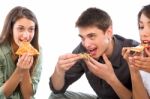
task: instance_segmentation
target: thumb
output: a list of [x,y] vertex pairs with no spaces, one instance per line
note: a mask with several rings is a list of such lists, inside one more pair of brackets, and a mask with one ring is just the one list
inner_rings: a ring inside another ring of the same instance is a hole
[[150,49],[149,48],[147,49],[146,47],[145,51],[148,56],[150,56]]

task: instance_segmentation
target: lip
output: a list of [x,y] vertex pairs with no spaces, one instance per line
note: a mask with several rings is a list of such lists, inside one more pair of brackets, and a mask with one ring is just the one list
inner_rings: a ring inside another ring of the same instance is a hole
[[150,40],[143,40],[142,43],[145,44],[149,44],[150,46]]
[[150,40],[143,40],[142,43],[147,45],[146,46],[145,48],[148,48],[149,50],[150,46]]
[[93,51],[89,50],[88,49],[88,53],[92,56],[95,56],[97,51],[96,47],[95,49],[91,50]]

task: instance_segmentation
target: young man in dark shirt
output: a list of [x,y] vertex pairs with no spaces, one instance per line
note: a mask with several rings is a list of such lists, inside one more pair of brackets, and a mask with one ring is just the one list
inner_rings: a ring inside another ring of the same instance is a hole
[[[128,65],[121,55],[121,51],[123,47],[135,46],[138,45],[138,42],[128,39],[122,37],[118,35],[113,35],[112,25],[112,21],[109,15],[104,11],[100,9],[96,8],[89,8],[83,12],[78,19],[76,23],[76,26],[79,30],[79,37],[81,37],[81,42],[74,50],[71,54],[67,54],[60,56],[56,65],[55,70],[53,74],[50,79],[50,87],[53,92],[49,98],[52,99],[106,99],[131,99],[132,95],[131,90],[132,88],[130,76]],[[97,96],[96,96],[85,94],[70,92],[66,91],[69,85],[70,85],[80,78],[85,72],[85,74],[87,78],[89,82],[89,83],[95,92]],[[90,58],[84,58],[79,54],[81,53],[86,53],[90,54]]]

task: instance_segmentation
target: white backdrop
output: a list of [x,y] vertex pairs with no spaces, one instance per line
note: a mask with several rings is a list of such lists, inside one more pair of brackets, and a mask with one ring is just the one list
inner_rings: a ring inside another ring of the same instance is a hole
[[[78,36],[78,31],[75,27],[75,23],[79,15],[85,10],[89,7],[97,7],[102,9],[109,13],[112,18],[113,22],[114,34],[119,34],[125,37],[134,39],[139,41],[139,38],[137,26],[137,14],[143,5],[150,4],[150,0],[95,0],[0,0],[1,1],[0,6],[0,30],[2,29],[3,23],[7,13],[14,7],[19,5],[24,6],[30,9],[35,13],[37,17],[39,22],[40,34],[40,43],[43,49],[43,69],[41,78],[36,95],[36,99],[47,99],[51,91],[50,91],[48,83],[49,83],[49,78],[51,74],[52,74],[56,64],[58,56],[65,53],[70,53],[74,48],[80,42],[80,38]],[[83,75],[83,77],[71,86],[70,85],[69,90],[90,93],[94,93],[93,91],[88,84],[88,83],[85,77]]]

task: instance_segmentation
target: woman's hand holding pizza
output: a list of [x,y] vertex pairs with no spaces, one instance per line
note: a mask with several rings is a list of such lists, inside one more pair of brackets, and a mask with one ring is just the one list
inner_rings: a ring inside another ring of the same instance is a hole
[[23,54],[23,55],[19,57],[17,64],[17,68],[18,67],[21,69],[28,69],[28,70],[32,67],[34,59],[33,56],[32,56],[27,53]]

